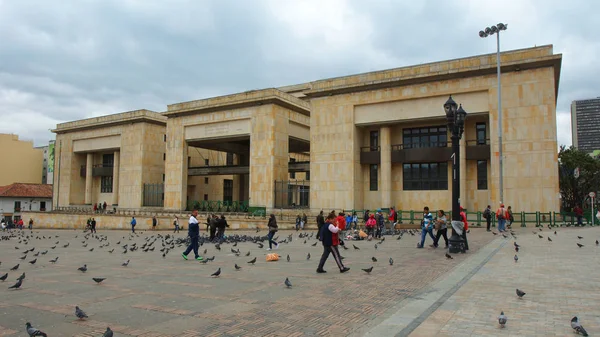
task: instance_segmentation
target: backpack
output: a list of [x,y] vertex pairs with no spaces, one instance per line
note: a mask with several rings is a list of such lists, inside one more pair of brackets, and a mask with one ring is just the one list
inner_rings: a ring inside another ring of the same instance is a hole
[[498,220],[504,220],[505,218],[505,212],[506,211],[502,210],[501,211],[498,215]]
[[488,219],[490,216],[490,209],[488,208],[486,208],[483,213],[483,217],[486,219]]

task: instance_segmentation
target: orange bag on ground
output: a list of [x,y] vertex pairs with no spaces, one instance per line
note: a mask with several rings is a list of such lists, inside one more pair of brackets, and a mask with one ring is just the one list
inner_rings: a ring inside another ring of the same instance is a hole
[[279,255],[274,253],[270,253],[272,254],[267,254],[266,256],[266,260],[267,262],[274,261],[278,261],[279,259]]

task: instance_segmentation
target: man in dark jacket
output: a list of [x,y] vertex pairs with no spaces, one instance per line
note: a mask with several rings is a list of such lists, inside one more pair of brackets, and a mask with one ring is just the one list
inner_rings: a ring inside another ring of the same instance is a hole
[[316,219],[317,224],[318,228],[317,235],[317,240],[320,240],[320,235],[321,229],[325,221],[323,213],[322,209]]
[[192,214],[190,217],[188,224],[188,235],[191,241],[185,252],[182,253],[182,257],[186,260],[188,260],[188,254],[193,250],[196,260],[202,260],[202,257],[198,254],[199,245],[198,241],[199,237],[199,223],[196,217],[198,214],[198,210],[193,210]]
[[209,236],[210,241],[212,241],[215,239],[217,226],[218,223],[216,215],[213,214],[210,219],[209,222],[210,238]]
[[219,240],[223,240],[224,238],[225,228],[229,226],[224,215],[221,215],[220,219],[217,219],[217,226],[218,232],[217,239]]
[[324,250],[317,269],[317,273],[324,273],[326,272],[323,268],[326,261],[330,254],[332,254],[342,274],[350,270],[350,268],[344,266],[341,259],[337,246],[339,244],[339,240],[333,235],[342,229],[340,229],[334,225],[335,218],[335,214],[329,214],[321,230],[321,237]]

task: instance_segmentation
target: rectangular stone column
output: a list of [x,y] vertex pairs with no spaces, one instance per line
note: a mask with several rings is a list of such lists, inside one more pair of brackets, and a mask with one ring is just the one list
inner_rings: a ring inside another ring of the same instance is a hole
[[113,175],[113,179],[112,200],[112,204],[113,206],[118,205],[119,199],[119,178],[120,156],[120,152],[115,150],[114,154]]
[[85,204],[89,205],[90,204],[92,203],[92,179],[93,157],[93,153],[87,153],[86,170],[85,191]]
[[288,170],[289,144],[289,126],[288,111],[281,107],[270,104],[261,106],[254,114],[252,120],[252,124],[250,146],[250,180],[249,187],[250,195],[249,197],[250,205],[266,207],[271,210],[274,206],[274,195],[275,181],[289,180]]
[[381,178],[380,183],[381,199],[382,205],[380,206],[385,208],[393,206],[391,198],[392,181],[391,158],[391,131],[389,126],[385,126],[380,128],[380,157],[381,161],[380,166]]
[[165,176],[166,176],[164,189],[165,193],[164,208],[171,210],[184,210],[186,207],[188,172],[188,146],[185,137],[185,129],[180,118],[174,118],[172,122],[167,123],[167,146],[166,153]]

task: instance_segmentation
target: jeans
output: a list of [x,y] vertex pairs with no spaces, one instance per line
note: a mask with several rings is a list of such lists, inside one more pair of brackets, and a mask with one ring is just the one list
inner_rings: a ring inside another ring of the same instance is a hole
[[421,248],[425,245],[424,244],[426,237],[427,233],[431,237],[435,244],[435,238],[433,234],[433,230],[431,227],[427,227],[422,229],[420,246]]
[[177,232],[178,234],[179,230],[179,225],[175,225],[175,228],[173,233]]
[[133,233],[135,233],[135,225],[131,225],[132,234]]
[[583,216],[579,216],[578,214],[577,219],[577,225],[578,225],[582,226],[583,224]]
[[445,246],[448,247],[448,241],[447,232],[447,228],[442,228],[444,229],[439,229],[436,234],[436,236],[434,240],[434,246],[437,247],[439,242],[440,237],[443,237],[445,241]]
[[195,258],[198,258],[199,256],[198,250],[199,248],[198,241],[198,237],[190,237],[191,242],[184,253],[186,256],[193,250],[194,254],[195,254]]
[[505,231],[506,229],[505,227],[506,221],[505,219],[498,219],[498,231]]
[[273,241],[273,238],[276,232],[274,231],[269,231],[268,238],[269,244],[269,248],[272,249],[272,244],[275,244],[277,247],[277,242]]
[[337,265],[340,270],[342,270],[345,268],[340,257],[340,255],[337,246],[323,246],[324,250],[319,263],[317,270],[323,270],[324,265],[330,254],[332,254]]
[[487,227],[487,231],[490,231],[491,229],[491,216],[486,219]]

